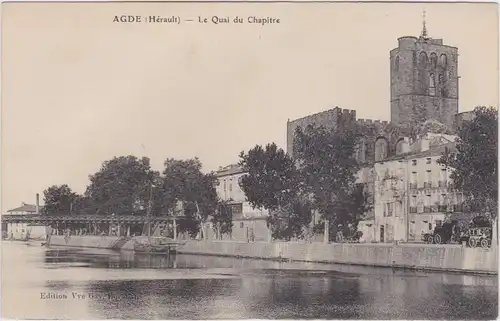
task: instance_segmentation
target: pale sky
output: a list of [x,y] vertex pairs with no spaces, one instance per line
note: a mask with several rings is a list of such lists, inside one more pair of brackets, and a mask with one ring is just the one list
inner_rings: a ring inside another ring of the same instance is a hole
[[[287,119],[294,119],[335,107],[357,110],[357,118],[389,120],[389,51],[397,46],[397,38],[403,36],[419,36],[422,28],[422,12],[425,5],[429,35],[459,49],[460,111],[472,110],[475,105],[498,105],[498,36],[497,7],[493,4],[353,4],[199,3],[45,3],[2,4],[2,212],[26,202],[35,203],[35,196],[51,185],[67,183],[76,192],[83,192],[88,182],[88,175],[98,171],[102,162],[113,157],[131,154],[150,157],[154,168],[160,170],[165,159],[199,157],[208,171],[236,162],[240,151],[271,142],[285,148]],[[117,24],[112,22],[114,16],[122,14],[172,16],[197,20],[198,16],[268,16],[280,18],[280,25],[202,25],[196,22],[174,24]]]

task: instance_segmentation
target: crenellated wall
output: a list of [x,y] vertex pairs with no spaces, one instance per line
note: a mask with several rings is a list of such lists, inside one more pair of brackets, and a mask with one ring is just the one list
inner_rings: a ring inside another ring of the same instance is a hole
[[336,106],[335,108],[287,122],[287,152],[289,155],[293,155],[293,143],[295,130],[299,127],[303,129],[310,125],[322,126],[328,129],[334,129],[343,126],[349,126],[351,123],[356,121],[356,110],[342,109]]

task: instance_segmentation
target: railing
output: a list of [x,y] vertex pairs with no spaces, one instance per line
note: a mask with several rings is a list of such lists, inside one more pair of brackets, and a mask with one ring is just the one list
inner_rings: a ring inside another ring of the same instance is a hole
[[438,184],[439,188],[440,187],[446,188],[448,186],[447,181],[439,181]]
[[424,182],[424,188],[432,188],[432,182]]
[[431,207],[429,206],[424,206],[423,212],[426,213],[430,213],[431,211]]
[[457,204],[453,205],[453,212],[463,212],[463,205],[461,204]]
[[410,189],[417,189],[418,188],[418,184],[416,183],[410,183]]
[[417,213],[417,208],[415,205],[414,207],[410,207],[409,210],[410,213]]

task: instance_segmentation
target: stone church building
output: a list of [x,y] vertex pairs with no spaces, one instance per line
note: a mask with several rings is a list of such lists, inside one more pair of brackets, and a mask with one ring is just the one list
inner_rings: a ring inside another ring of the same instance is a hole
[[[421,37],[406,36],[398,39],[398,46],[390,51],[390,122],[378,120],[360,119],[356,118],[356,110],[336,108],[287,122],[287,153],[293,156],[293,143],[294,133],[297,127],[304,129],[309,125],[322,126],[329,129],[347,127],[357,124],[362,128],[364,135],[357,148],[357,160],[363,166],[359,174],[359,181],[366,184],[369,193],[373,194],[375,176],[374,171],[374,164],[398,155],[410,153],[410,146],[416,142],[429,132],[450,135],[454,134],[463,120],[470,120],[471,112],[458,114],[459,90],[458,57],[458,48],[444,43],[443,39],[434,39],[428,36],[426,26],[424,21]],[[367,220],[374,217],[377,213],[366,213]]]

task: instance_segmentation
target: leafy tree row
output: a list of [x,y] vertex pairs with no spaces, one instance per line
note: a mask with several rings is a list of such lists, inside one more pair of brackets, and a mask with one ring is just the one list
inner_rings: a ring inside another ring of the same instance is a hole
[[[303,238],[312,233],[309,227],[311,223],[314,210],[319,213],[323,222],[327,222],[329,232],[335,232],[340,226],[345,234],[349,225],[355,230],[362,214],[369,209],[369,206],[363,184],[356,183],[356,175],[359,169],[355,156],[355,151],[360,135],[358,128],[329,130],[323,127],[309,126],[304,129],[298,128],[294,134],[294,159],[273,143],[264,146],[257,146],[245,153],[240,154],[240,165],[246,173],[241,180],[241,186],[252,206],[269,210],[268,224],[275,239]],[[319,226],[323,230],[324,223]],[[329,234],[334,238],[334,233]]]
[[[206,174],[202,173],[202,164],[198,158],[185,160],[166,159],[163,173],[151,170],[149,158],[138,159],[134,156],[121,156],[104,162],[98,172],[89,176],[90,182],[83,195],[79,195],[71,190],[68,185],[52,186],[44,191],[44,205],[42,213],[46,215],[71,214],[75,215],[84,214],[146,215],[159,216],[173,214],[185,216],[187,218],[179,221],[179,230],[195,235],[200,231],[201,224],[210,220],[219,227],[222,233],[230,233],[232,226],[232,215],[230,207],[219,199],[215,190],[216,178],[212,173]],[[183,205],[180,213],[176,212],[179,202]]]

